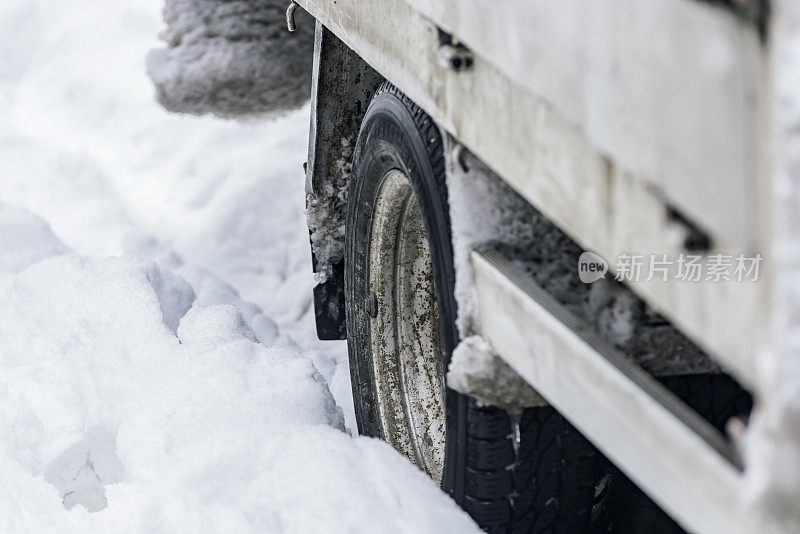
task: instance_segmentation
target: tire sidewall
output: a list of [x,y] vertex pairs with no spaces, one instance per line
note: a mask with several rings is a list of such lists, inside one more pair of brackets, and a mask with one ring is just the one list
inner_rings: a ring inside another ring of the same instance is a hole
[[[455,325],[454,272],[442,142],[438,129],[424,112],[404,101],[405,97],[390,88],[376,93],[364,117],[354,153],[353,172],[349,186],[345,246],[345,294],[348,343],[355,409],[360,435],[382,437],[374,382],[369,329],[369,317],[366,310],[369,243],[373,210],[382,180],[393,168],[403,172],[411,183],[418,202],[428,237],[439,309],[445,370],[458,339]],[[463,489],[464,444],[466,428],[466,398],[446,387],[446,418],[445,463],[441,487],[460,502]]]

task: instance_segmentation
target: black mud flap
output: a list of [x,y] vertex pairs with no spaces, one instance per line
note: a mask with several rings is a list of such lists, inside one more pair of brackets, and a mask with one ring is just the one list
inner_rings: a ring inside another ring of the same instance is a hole
[[346,340],[345,304],[344,289],[344,262],[343,260],[332,266],[332,273],[326,281],[315,286],[313,292],[317,335],[320,340]]

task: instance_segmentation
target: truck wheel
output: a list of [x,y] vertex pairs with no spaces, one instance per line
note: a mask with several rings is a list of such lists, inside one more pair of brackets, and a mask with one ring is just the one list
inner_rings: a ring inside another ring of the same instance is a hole
[[347,333],[355,411],[360,434],[384,439],[443,487],[483,528],[495,532],[515,531],[560,533],[588,531],[595,490],[595,451],[588,442],[551,407],[533,408],[512,419],[500,409],[484,407],[446,387],[445,372],[458,337],[455,325],[454,277],[442,141],[438,128],[428,115],[390,84],[384,83],[376,92],[363,119],[356,146],[349,189],[345,247],[345,288]]

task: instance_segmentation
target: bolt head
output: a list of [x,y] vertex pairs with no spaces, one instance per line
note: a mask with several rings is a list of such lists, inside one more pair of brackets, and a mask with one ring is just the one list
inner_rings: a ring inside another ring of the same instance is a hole
[[377,296],[374,292],[370,292],[367,298],[366,306],[366,310],[370,317],[373,318],[377,317],[378,311],[378,303]]

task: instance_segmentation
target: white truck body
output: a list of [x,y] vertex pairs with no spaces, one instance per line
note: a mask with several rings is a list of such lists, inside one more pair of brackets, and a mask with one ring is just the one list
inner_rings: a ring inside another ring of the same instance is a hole
[[[613,262],[623,254],[682,254],[763,256],[758,281],[682,282],[673,278],[629,281],[630,288],[671,321],[749,389],[764,393],[758,378],[758,357],[775,344],[773,284],[787,266],[771,259],[778,232],[773,223],[779,208],[773,183],[775,172],[782,167],[776,142],[782,134],[775,119],[775,76],[781,76],[773,42],[782,38],[754,3],[733,1],[724,6],[693,0],[506,0],[296,0],[300,5],[382,76],[398,86],[444,129],[452,142],[463,145],[585,249]],[[742,499],[743,470],[726,443],[655,386],[653,380],[606,347],[578,333],[559,314],[559,307],[516,279],[513,269],[487,252],[473,253],[480,331],[504,359],[686,528],[701,533],[766,531]],[[470,70],[458,71],[441,62],[444,35],[448,45],[464,46],[475,56]],[[699,233],[707,244],[694,253],[686,240]]]

